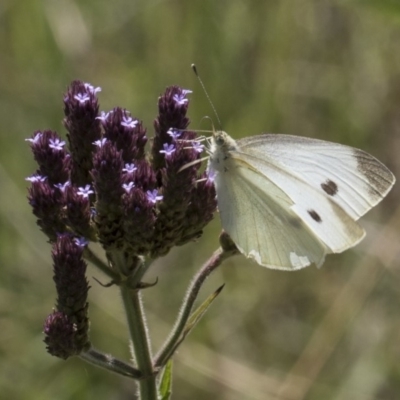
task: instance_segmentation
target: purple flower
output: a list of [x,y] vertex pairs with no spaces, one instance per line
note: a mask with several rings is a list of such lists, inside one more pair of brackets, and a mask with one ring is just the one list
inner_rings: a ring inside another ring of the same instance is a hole
[[93,194],[94,192],[91,188],[89,184],[88,184],[84,187],[79,187],[77,193],[79,195],[85,198],[88,198],[90,194]]
[[83,94],[79,93],[73,97],[75,98],[75,99],[79,101],[79,103],[83,104],[87,102],[89,99],[90,101],[90,96],[87,94]]
[[62,192],[65,192],[66,188],[71,185],[69,181],[64,182],[66,183],[61,183],[55,184],[53,185],[57,188]]
[[181,136],[182,132],[173,128],[170,128],[167,132],[168,136],[169,135],[175,140],[179,138]]
[[126,165],[125,163],[125,167],[122,170],[123,172],[132,173],[137,170],[137,167],[132,163],[127,163]]
[[43,330],[46,336],[44,340],[48,352],[52,355],[63,359],[67,359],[71,356],[76,355],[76,347],[74,338],[76,333],[76,326],[72,320],[65,314],[56,310],[46,318]]
[[156,189],[152,190],[148,190],[146,193],[147,195],[147,199],[153,204],[154,204],[158,201],[162,200],[163,198],[163,196],[162,195],[158,195],[158,190]]
[[[57,236],[57,240],[53,245],[52,253],[54,274],[53,278],[57,289],[56,311],[65,315],[69,319],[61,321],[61,326],[54,330],[54,326],[50,321],[46,321],[46,337],[45,341],[48,346],[48,351],[52,354],[66,359],[70,356],[76,355],[88,348],[90,344],[88,336],[89,323],[87,311],[88,307],[87,298],[89,286],[86,276],[86,271],[87,265],[83,258],[84,248],[78,245],[71,235],[67,234]],[[66,324],[69,321],[74,323]]]
[[188,101],[189,100],[185,97],[189,94],[193,92],[190,90],[182,89],[180,94],[175,94],[173,97],[173,98],[179,105],[183,105],[187,103]]
[[132,190],[131,189],[135,187],[134,181],[133,183],[132,181],[126,184],[122,184],[123,189],[128,193]]
[[95,94],[102,91],[101,87],[95,87],[92,85],[88,83],[84,83],[84,87],[90,92],[94,94]]
[[[28,178],[28,199],[39,226],[52,242],[58,242],[54,251],[57,273],[67,272],[55,280],[59,298],[56,311],[62,313],[49,319],[46,344],[54,350],[52,354],[68,357],[90,347],[86,334],[87,313],[81,311],[87,309],[86,296],[80,301],[80,295],[76,289],[79,302],[72,311],[70,305],[70,288],[78,285],[87,291],[87,284],[82,280],[76,284],[65,284],[65,280],[71,279],[70,266],[75,263],[79,270],[82,266],[81,260],[88,242],[99,242],[106,251],[106,258],[116,248],[123,248],[129,265],[139,257],[157,258],[166,254],[173,246],[182,244],[198,238],[207,222],[211,220],[216,208],[216,196],[213,182],[215,173],[200,167],[200,152],[204,151],[206,144],[192,131],[188,130],[189,122],[187,115],[190,90],[185,90],[177,86],[171,86],[158,98],[158,115],[154,122],[155,134],[151,144],[151,154],[146,155],[147,132],[141,121],[125,108],[117,107],[108,112],[100,112],[97,95],[102,89],[80,81],[74,81],[68,88],[64,100],[64,124],[67,130],[67,139],[63,139],[56,132],[48,130],[34,131],[30,139],[26,139],[38,165],[34,175]],[[61,239],[58,234],[70,232]],[[70,340],[69,345],[64,343],[63,339]]]
[[26,178],[25,180],[29,181],[30,182],[44,182],[47,178],[47,177],[39,175],[40,174],[36,174]]
[[106,138],[102,138],[102,139],[97,140],[94,142],[92,143],[96,146],[100,148],[104,146],[104,145],[107,141],[107,139]]
[[27,141],[28,141],[32,143],[32,144],[36,144],[40,139],[42,137],[42,133],[41,132],[37,132],[33,138],[28,138],[24,140]]
[[73,240],[76,245],[80,247],[85,247],[89,244],[89,240],[85,239],[87,238],[81,237],[79,238],[74,238]]
[[107,113],[103,111],[102,110],[99,117],[98,115],[95,119],[101,120],[103,123],[106,122],[106,121],[109,116],[111,112],[107,112]]
[[53,139],[49,139],[49,147],[55,150],[62,150],[65,145],[65,141],[63,141],[57,138]]
[[121,125],[130,128],[135,128],[138,123],[138,121],[133,119],[132,117],[128,116],[123,116],[122,119]]
[[174,145],[172,144],[164,143],[163,146],[163,150],[160,150],[160,153],[164,153],[166,155],[164,156],[169,156],[173,153],[174,153],[176,149]]
[[197,141],[194,141],[192,144],[192,148],[198,153],[202,153],[204,149],[204,145]]

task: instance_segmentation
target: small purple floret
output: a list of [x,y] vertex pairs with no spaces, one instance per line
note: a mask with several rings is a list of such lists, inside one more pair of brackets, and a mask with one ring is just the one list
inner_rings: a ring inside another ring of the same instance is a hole
[[91,188],[89,184],[84,187],[79,187],[77,193],[79,195],[85,198],[88,198],[90,194],[93,194],[94,192]]
[[163,150],[160,150],[160,153],[164,153],[166,155],[164,156],[169,156],[176,151],[175,145],[171,144],[164,143],[163,146]]
[[101,87],[95,87],[92,85],[88,83],[84,83],[84,87],[90,92],[94,94],[95,94],[102,91]]
[[127,163],[126,165],[125,163],[125,167],[122,170],[123,172],[132,173],[137,170],[137,166],[136,168],[135,164],[131,163]]
[[130,128],[135,128],[138,123],[138,121],[133,119],[132,117],[128,116],[123,116],[122,119],[121,125]]
[[60,140],[59,138],[54,138],[56,139],[49,139],[49,147],[55,150],[62,150],[65,145],[65,141]]
[[47,178],[47,177],[39,175],[40,174],[36,174],[26,178],[25,180],[29,181],[30,182],[44,182]]
[[102,138],[102,139],[97,140],[94,142],[92,143],[96,146],[100,148],[104,146],[104,145],[107,141],[107,139],[106,138]]
[[110,114],[110,112],[107,112],[107,113],[103,111],[101,111],[100,115],[95,118],[96,119],[101,120],[103,123],[106,122],[106,121]]
[[32,143],[33,144],[37,143],[40,139],[42,137],[42,133],[40,132],[38,132],[38,134],[37,132],[33,138],[28,138],[24,140],[27,141],[28,141]]
[[172,138],[176,140],[177,139],[181,136],[182,132],[173,128],[170,128],[167,132],[168,135],[172,137]]
[[202,153],[204,149],[204,145],[197,141],[196,141],[194,142],[193,142],[192,146],[194,150],[198,153]]
[[156,189],[152,190],[148,190],[146,193],[147,195],[147,199],[153,204],[154,204],[158,201],[160,201],[164,198],[163,197],[162,195],[158,195],[158,190]]
[[89,244],[89,240],[85,239],[87,238],[81,237],[79,238],[74,238],[73,240],[76,245],[80,247],[85,247]]
[[83,94],[79,93],[73,97],[75,98],[75,99],[79,101],[79,103],[83,104],[87,102],[89,99],[90,101],[90,96],[87,94]]
[[133,183],[132,181],[126,184],[122,184],[123,189],[128,193],[135,187],[134,181]]
[[69,181],[64,182],[66,183],[61,183],[55,184],[53,185],[57,188],[62,192],[65,192],[66,188],[71,185]]

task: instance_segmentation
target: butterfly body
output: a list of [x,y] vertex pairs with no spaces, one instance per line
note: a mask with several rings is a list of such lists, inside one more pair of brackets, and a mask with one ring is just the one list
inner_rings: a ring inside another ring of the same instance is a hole
[[355,221],[387,195],[395,180],[393,174],[374,157],[360,150],[342,145],[304,137],[276,134],[264,134],[235,141],[226,132],[216,131],[213,135],[210,152],[209,169],[214,171],[218,205],[223,228],[231,237],[241,252],[261,265],[271,268],[287,270],[296,270],[314,263],[320,267],[327,253],[339,253],[357,244],[365,235],[364,229]]

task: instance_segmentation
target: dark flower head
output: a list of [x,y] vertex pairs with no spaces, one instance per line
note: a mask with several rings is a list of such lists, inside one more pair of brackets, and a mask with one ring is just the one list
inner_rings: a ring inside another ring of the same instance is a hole
[[117,107],[105,115],[107,116],[102,119],[102,123],[104,130],[104,137],[113,142],[118,150],[122,150],[122,157],[125,163],[133,162],[131,160],[136,160],[143,159],[145,155],[145,146],[147,142],[146,131],[139,120],[131,116],[128,111]]
[[33,177],[27,179],[31,181],[31,186],[28,191],[28,201],[32,208],[34,215],[38,218],[37,223],[45,234],[46,234],[52,242],[56,239],[57,233],[66,231],[66,226],[62,216],[64,204],[64,197],[61,191],[47,181],[47,177],[36,175]]
[[150,253],[153,247],[154,239],[154,227],[157,216],[156,209],[156,205],[160,198],[160,196],[157,201],[157,193],[151,192],[150,195],[142,189],[138,188],[133,188],[123,196],[124,217],[122,225],[127,246],[130,252],[137,255]]
[[67,136],[72,158],[71,182],[76,185],[81,186],[90,183],[90,172],[92,168],[92,158],[93,142],[101,138],[101,123],[97,118],[99,109],[98,100],[96,96],[97,92],[99,92],[99,88],[95,88],[90,84],[79,81],[73,81],[64,97],[64,114],[65,112],[64,125],[68,132]]
[[199,237],[203,228],[212,218],[216,208],[216,200],[212,177],[201,171],[200,153],[204,150],[195,133],[187,130],[189,120],[186,115],[189,103],[187,96],[191,92],[174,86],[168,88],[158,101],[159,114],[154,122],[155,132],[150,151],[146,157],[145,147],[148,140],[142,122],[126,110],[118,107],[107,113],[99,113],[97,94],[101,89],[79,81],[73,81],[64,97],[64,124],[67,130],[68,145],[53,131],[36,131],[28,141],[38,165],[37,171],[27,179],[30,183],[28,199],[38,224],[53,244],[54,280],[57,292],[56,310],[46,319],[44,329],[47,348],[50,353],[64,359],[90,348],[87,294],[89,289],[83,256],[89,241],[99,241],[104,249],[110,266],[117,274],[129,276],[143,258],[156,258],[165,254],[174,246],[184,244]]
[[141,160],[137,161],[132,172],[128,173],[125,171],[123,178],[124,181],[132,180],[134,182],[135,186],[141,189],[145,192],[149,190],[153,189],[157,187],[157,183],[156,174],[151,165],[147,160]]
[[50,183],[57,183],[61,181],[65,181],[69,179],[70,167],[70,157],[65,148],[65,141],[61,140],[57,133],[49,130],[46,130],[42,132],[36,131],[31,138],[27,140],[31,143],[31,147],[35,160],[39,166],[39,174],[46,177]]
[[78,188],[68,185],[64,191],[65,201],[65,220],[70,230],[76,234],[92,240],[97,240],[95,227],[93,226],[89,196],[89,192],[94,192],[89,188]]
[[75,340],[76,332],[76,326],[65,313],[54,311],[45,319],[44,328],[45,337],[44,341],[46,344],[47,351],[52,355],[66,360],[69,357],[80,353],[80,349],[77,348],[77,344]]
[[154,121],[155,135],[152,150],[152,159],[154,168],[157,170],[161,168],[165,165],[161,151],[165,150],[165,145],[171,145],[176,139],[171,134],[171,132],[180,132],[186,129],[189,124],[189,120],[186,115],[188,109],[189,101],[185,98],[190,91],[184,90],[177,86],[173,86],[166,89],[164,95],[160,96],[158,101],[159,115]]
[[116,245],[121,246],[123,235],[121,227],[122,219],[122,195],[124,194],[123,181],[123,171],[124,163],[122,157],[122,152],[117,150],[115,143],[108,140],[100,147],[98,147],[93,157],[93,165],[92,174],[96,196],[95,211],[96,209],[95,220],[99,239],[105,248]]
[[70,318],[81,312],[86,306],[87,293],[89,288],[85,275],[87,265],[83,260],[83,248],[74,241],[74,236],[69,234],[58,235],[56,242],[54,243],[52,252],[54,272],[54,279],[58,295],[57,304],[57,310],[66,313]]
[[80,81],[73,81],[64,97],[65,113],[64,124],[67,130],[68,147],[54,131],[38,131],[28,140],[39,166],[37,173],[30,177],[29,200],[40,225],[52,242],[58,241],[57,234],[67,233],[101,243],[105,250],[111,266],[118,269],[116,261],[122,258],[132,260],[141,256],[155,258],[167,253],[173,246],[183,244],[200,236],[204,226],[211,219],[216,208],[215,192],[212,181],[205,178],[200,159],[203,146],[198,140],[196,133],[188,130],[189,120],[187,116],[189,91],[176,86],[168,87],[158,101],[159,114],[154,122],[155,133],[148,156],[144,150],[148,140],[141,121],[127,110],[117,107],[107,113],[99,113],[97,94],[101,89]]
[[89,348],[90,344],[88,336],[89,322],[87,315],[88,306],[87,297],[89,286],[85,275],[87,266],[83,259],[83,252],[84,248],[82,238],[75,238],[69,234],[64,234],[58,236],[52,250],[54,277],[53,277],[58,295],[56,309],[46,320],[44,329],[46,336],[45,340],[49,352],[54,355],[65,359],[70,356],[75,355]]
[[214,211],[217,205],[215,188],[212,180],[208,178],[208,173],[204,172],[200,177],[199,181],[196,186],[191,189],[189,204],[186,214],[186,218],[183,223],[182,234],[182,242],[177,245],[186,243],[191,240],[197,239],[201,236],[203,227],[210,221],[212,220]]

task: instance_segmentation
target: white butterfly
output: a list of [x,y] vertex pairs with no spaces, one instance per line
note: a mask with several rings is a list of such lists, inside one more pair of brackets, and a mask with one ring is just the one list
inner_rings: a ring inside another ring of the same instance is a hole
[[314,263],[319,267],[328,253],[339,253],[355,245],[363,239],[366,233],[356,221],[385,197],[395,182],[395,178],[391,171],[375,158],[364,151],[342,145],[309,138],[278,134],[265,134],[234,141],[226,132],[216,131],[213,135],[210,152],[209,170],[214,172],[218,205],[223,229],[229,234],[241,253],[265,267],[284,270],[297,270]]

